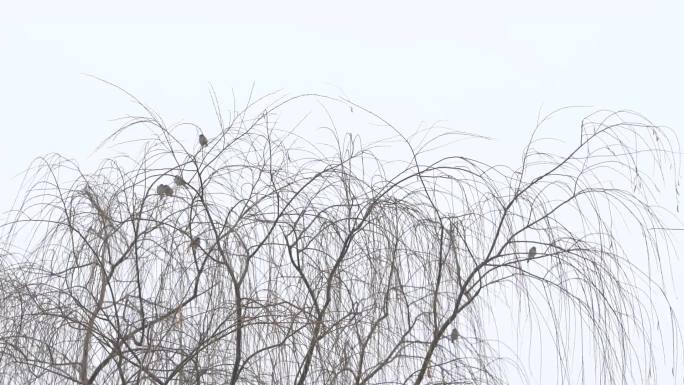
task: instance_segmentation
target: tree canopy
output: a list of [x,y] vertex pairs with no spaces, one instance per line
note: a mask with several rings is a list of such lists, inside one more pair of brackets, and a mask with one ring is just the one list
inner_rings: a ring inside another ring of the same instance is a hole
[[[215,97],[217,128],[184,123],[168,126],[153,109],[135,99],[145,113],[130,117],[101,145],[127,149],[88,170],[57,154],[38,157],[27,172],[19,200],[0,229],[0,384],[501,384],[530,376],[516,347],[502,348],[495,329],[512,324],[530,324],[529,345],[535,345],[534,335],[544,335],[555,351],[545,357],[558,368],[559,383],[658,383],[655,369],[666,356],[675,377],[682,347],[679,326],[662,287],[674,249],[668,226],[672,214],[658,205],[662,185],[678,200],[680,147],[674,132],[630,111],[598,111],[584,118],[569,152],[546,152],[538,123],[518,165],[496,165],[460,154],[453,140],[477,135],[429,128],[408,137],[370,111],[348,100],[317,95],[304,95],[288,98],[270,95],[226,116]],[[343,107],[378,124],[393,136],[367,144],[362,136],[349,135],[336,128],[333,109]],[[309,121],[285,125],[290,106],[308,102],[330,119],[322,125],[329,141],[316,144],[300,131]],[[648,259],[644,267],[624,244],[622,228],[636,233]],[[389,162],[382,154],[389,145],[402,156]]]

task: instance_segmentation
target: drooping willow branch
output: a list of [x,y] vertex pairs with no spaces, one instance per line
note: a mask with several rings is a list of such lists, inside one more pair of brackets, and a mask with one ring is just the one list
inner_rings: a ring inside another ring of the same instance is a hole
[[[219,129],[211,131],[192,124],[167,126],[157,113],[137,100],[146,115],[130,117],[106,140],[128,155],[109,158],[93,170],[84,171],[79,165],[56,154],[39,158],[27,172],[20,202],[3,225],[0,285],[0,384],[197,384],[212,383],[251,384],[498,384],[527,374],[515,351],[503,351],[488,321],[502,295],[509,300],[508,323],[534,318],[533,330],[547,334],[556,354],[562,382],[617,383],[655,383],[656,352],[671,354],[675,363],[683,339],[662,290],[671,242],[667,230],[668,213],[659,209],[657,185],[679,178],[680,149],[675,134],[630,112],[596,112],[582,122],[579,142],[565,154],[545,153],[534,135],[519,167],[494,166],[457,154],[435,157],[430,147],[469,134],[454,132],[423,132],[421,141],[406,137],[371,112],[348,101],[312,94],[281,100],[270,94],[225,119],[216,100]],[[362,137],[341,134],[335,127],[334,108],[350,107],[366,118],[374,119],[396,136],[364,146]],[[303,129],[315,116],[287,125],[289,109],[316,101],[329,125],[325,144],[316,144]],[[638,229],[649,258],[645,266],[620,243],[628,230]],[[671,347],[656,341],[664,336],[660,324],[670,324]],[[596,367],[584,367],[583,355],[594,357]],[[386,146],[391,146],[397,159],[387,159]],[[581,331],[566,329],[568,324],[583,325]]]

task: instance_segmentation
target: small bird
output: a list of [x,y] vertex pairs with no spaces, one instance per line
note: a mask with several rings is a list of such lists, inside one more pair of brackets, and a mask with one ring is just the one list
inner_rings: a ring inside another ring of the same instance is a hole
[[200,238],[198,235],[191,240],[190,245],[190,246],[194,253],[196,250],[200,245]]
[[181,307],[176,312],[174,316],[175,326],[180,327],[182,327],[185,318]]
[[199,143],[202,147],[206,147],[208,145],[208,141],[206,137],[202,134],[200,134],[199,137]]
[[529,250],[527,258],[527,262],[529,263],[529,261],[535,257],[537,251],[535,246],[532,246]]
[[165,184],[159,184],[156,190],[158,195],[163,196],[161,197],[168,196],[173,196],[173,189],[169,186]]
[[174,183],[179,187],[187,185],[187,183],[181,175],[177,175],[175,176],[174,177]]
[[451,332],[450,337],[451,342],[455,342],[458,339],[459,335],[458,331],[455,327]]

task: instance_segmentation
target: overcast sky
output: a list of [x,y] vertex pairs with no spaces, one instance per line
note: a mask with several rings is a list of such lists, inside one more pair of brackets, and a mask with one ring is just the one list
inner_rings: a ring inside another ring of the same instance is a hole
[[[0,210],[9,209],[18,174],[39,154],[58,152],[86,163],[97,144],[117,125],[110,120],[138,110],[119,92],[82,74],[92,74],[117,84],[144,100],[170,121],[209,122],[214,118],[208,91],[210,82],[224,101],[245,100],[254,83],[256,96],[281,89],[288,94],[315,92],[350,98],[408,132],[434,122],[498,139],[491,147],[482,146],[483,157],[496,159],[500,150],[518,161],[521,148],[535,126],[538,112],[571,105],[591,106],[586,112],[601,108],[634,110],[684,136],[684,2],[608,1],[571,1],[552,5],[547,1],[412,1],[342,1],[323,5],[323,1],[234,1],[219,6],[195,1],[189,9],[180,1],[42,2],[0,0],[0,177],[7,182],[0,192]],[[571,114],[557,129],[560,136],[577,137],[580,114]],[[684,320],[684,307],[679,299],[677,311]]]

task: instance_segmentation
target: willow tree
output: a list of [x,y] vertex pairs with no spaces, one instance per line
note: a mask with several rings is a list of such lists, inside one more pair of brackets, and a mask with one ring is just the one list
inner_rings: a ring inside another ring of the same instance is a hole
[[[673,378],[682,345],[678,325],[663,289],[673,245],[668,229],[669,212],[658,208],[659,184],[676,188],[671,182],[679,177],[679,145],[673,132],[630,112],[597,112],[583,119],[577,141],[567,153],[545,152],[536,129],[518,165],[498,166],[448,150],[445,156],[434,156],[437,147],[468,134],[433,129],[408,137],[371,112],[346,100],[314,95],[281,98],[271,95],[226,115],[214,97],[218,125],[204,128],[190,123],[167,125],[158,114],[136,99],[144,114],[128,117],[99,150],[124,149],[88,170],[57,154],[38,158],[28,171],[17,202],[2,227],[0,289],[0,384],[498,384],[526,378],[528,370],[517,349],[503,349],[495,325],[531,325],[526,338],[535,346],[534,335],[542,335],[554,350],[543,357],[555,367],[560,383],[656,383],[661,353],[673,363]],[[369,144],[336,128],[333,109],[341,107],[376,123],[393,137]],[[324,142],[308,140],[311,118],[289,126],[285,121],[293,106],[302,105],[328,113]],[[639,230],[641,249],[625,248],[624,229]],[[388,163],[386,153],[401,154]]]

